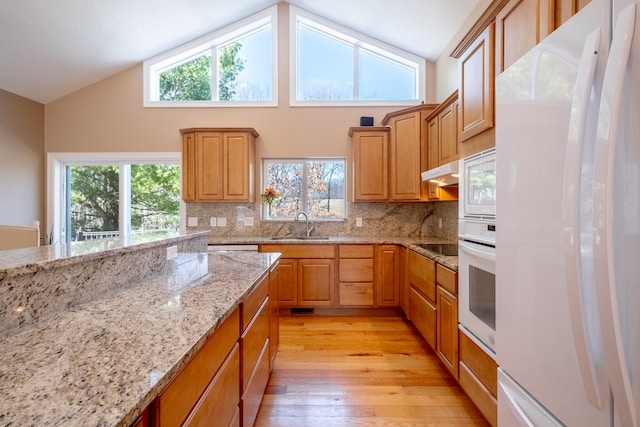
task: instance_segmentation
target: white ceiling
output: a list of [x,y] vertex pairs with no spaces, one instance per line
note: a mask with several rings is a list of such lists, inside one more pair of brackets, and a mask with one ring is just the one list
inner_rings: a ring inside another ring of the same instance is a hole
[[[130,67],[144,60],[276,4],[279,0],[7,0],[0,2],[0,88],[45,104]],[[291,4],[428,59],[435,60],[480,0],[287,0]]]

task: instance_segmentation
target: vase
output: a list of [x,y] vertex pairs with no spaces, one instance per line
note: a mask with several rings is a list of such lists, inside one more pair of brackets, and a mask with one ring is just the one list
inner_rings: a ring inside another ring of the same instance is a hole
[[270,202],[268,202],[268,210],[267,217],[270,218],[271,218],[271,211],[272,203]]

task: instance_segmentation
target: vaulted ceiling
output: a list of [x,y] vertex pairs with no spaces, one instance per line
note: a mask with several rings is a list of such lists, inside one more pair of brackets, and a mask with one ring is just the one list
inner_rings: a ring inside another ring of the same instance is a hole
[[[121,71],[158,54],[276,4],[279,0],[8,0],[0,2],[0,88],[45,104]],[[287,0],[288,3],[433,61],[437,59],[479,0]]]

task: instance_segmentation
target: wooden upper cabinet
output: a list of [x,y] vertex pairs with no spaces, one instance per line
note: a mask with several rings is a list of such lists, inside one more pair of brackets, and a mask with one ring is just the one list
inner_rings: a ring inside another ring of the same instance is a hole
[[427,169],[427,137],[428,127],[423,125],[424,119],[438,106],[431,104],[424,104],[387,114],[382,121],[382,125],[390,125],[389,176],[389,200],[412,201],[427,200],[420,174]]
[[180,130],[183,143],[182,161],[183,187],[182,193],[184,201],[243,201],[252,202],[254,198],[255,140],[258,135],[252,128],[194,128]]
[[458,137],[460,143],[494,127],[494,82],[495,78],[494,67],[494,26],[492,22],[465,51],[459,59],[459,101],[460,105],[458,121]]
[[496,17],[496,76],[516,61],[528,51],[535,46],[554,29],[554,15],[549,1],[533,0],[510,0],[500,11]]
[[388,158],[389,152],[389,127],[351,127],[349,133],[353,142],[354,186],[354,201],[383,201],[388,199],[389,182],[388,178],[389,164]]
[[555,28],[557,28],[563,24],[585,6],[592,1],[590,0],[555,0],[555,9],[554,13],[555,17]]
[[453,102],[446,107],[439,115],[439,123],[438,160],[438,164],[443,165],[459,159],[457,131],[457,118],[458,104],[457,102]]

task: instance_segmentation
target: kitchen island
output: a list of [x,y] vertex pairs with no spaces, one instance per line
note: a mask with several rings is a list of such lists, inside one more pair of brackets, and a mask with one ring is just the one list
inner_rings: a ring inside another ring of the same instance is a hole
[[[279,258],[279,254],[248,252],[223,252],[208,254],[206,250],[206,232],[189,235],[178,235],[154,242],[126,245],[117,242],[103,251],[83,250],[80,244],[73,256],[57,256],[55,247],[34,248],[0,253],[0,285],[4,311],[13,313],[5,315],[0,333],[0,425],[39,426],[129,426],[145,410],[243,301]],[[65,285],[76,282],[82,290],[94,288],[90,297],[74,296]],[[55,299],[57,294],[64,302],[48,307],[45,301]],[[166,259],[171,245],[178,248],[178,256]],[[80,280],[69,279],[69,273],[85,274]],[[43,283],[43,276],[52,278],[48,283]],[[106,271],[111,271],[110,277],[103,278]],[[23,259],[22,263],[8,259]]]

